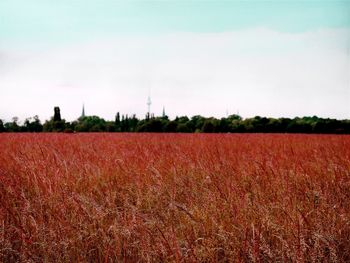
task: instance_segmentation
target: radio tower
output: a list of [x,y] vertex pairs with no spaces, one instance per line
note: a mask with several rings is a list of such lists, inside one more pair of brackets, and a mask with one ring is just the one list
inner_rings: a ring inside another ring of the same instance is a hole
[[151,98],[152,97],[148,96],[147,104],[148,108],[148,116],[150,116],[151,112],[151,107],[152,101],[151,103]]

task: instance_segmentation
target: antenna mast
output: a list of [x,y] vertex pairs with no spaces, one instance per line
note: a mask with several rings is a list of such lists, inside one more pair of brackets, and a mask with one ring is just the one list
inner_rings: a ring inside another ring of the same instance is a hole
[[151,94],[150,80],[148,83],[148,97],[147,101],[148,111],[148,115],[150,118],[151,114],[151,103],[152,105],[151,97],[150,92]]
[[149,117],[151,113],[151,107],[152,101],[151,103],[151,98],[152,97],[148,96],[147,104],[148,108],[148,113]]

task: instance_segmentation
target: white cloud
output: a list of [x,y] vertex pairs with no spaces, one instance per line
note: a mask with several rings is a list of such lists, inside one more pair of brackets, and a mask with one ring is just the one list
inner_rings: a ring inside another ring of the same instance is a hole
[[113,119],[116,112],[135,113],[142,117],[146,110],[146,100],[150,87],[153,101],[152,109],[156,114],[160,114],[164,104],[170,116],[202,114],[206,115],[223,116],[227,109],[231,114],[239,110],[244,117],[257,115],[276,116],[317,115],[327,117],[350,118],[350,57],[349,53],[350,41],[350,29],[333,29],[294,34],[282,33],[260,28],[232,32],[204,34],[196,33],[181,33],[161,36],[112,38],[66,46],[48,48],[44,50],[23,50],[6,48],[0,52],[0,117],[8,120],[13,116],[18,116],[22,119],[37,114],[44,120],[52,116],[53,106],[60,105],[63,117],[71,121],[79,116],[84,101],[87,113]]

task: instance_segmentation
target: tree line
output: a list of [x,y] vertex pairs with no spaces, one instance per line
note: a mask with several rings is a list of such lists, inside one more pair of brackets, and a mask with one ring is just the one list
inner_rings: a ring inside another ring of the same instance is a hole
[[139,119],[134,115],[130,116],[117,113],[114,121],[107,121],[97,116],[84,116],[72,122],[68,122],[61,118],[59,106],[54,108],[54,116],[49,120],[42,123],[37,115],[26,119],[22,125],[19,124],[18,118],[14,117],[11,122],[4,122],[0,119],[0,132],[64,132],[68,133],[75,132],[154,132],[185,133],[203,132],[204,133],[319,133],[350,134],[350,120],[341,120],[326,118],[320,118],[316,116],[311,117],[281,118],[269,118],[257,116],[243,119],[241,116],[234,114],[224,118],[205,117],[197,115],[190,118],[186,116],[177,117],[171,121],[165,114],[158,117],[147,114],[144,119]]

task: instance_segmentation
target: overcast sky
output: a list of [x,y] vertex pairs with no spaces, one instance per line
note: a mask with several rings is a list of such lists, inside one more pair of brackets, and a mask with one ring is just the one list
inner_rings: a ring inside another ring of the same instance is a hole
[[38,114],[43,121],[53,115],[53,106],[60,106],[62,117],[70,121],[80,117],[83,102],[87,115],[97,115],[109,120],[113,119],[117,111],[126,114],[136,113],[138,117],[143,117],[147,110],[147,98],[150,92],[152,100],[151,111],[160,116],[163,106],[170,117],[178,115],[200,115],[220,117],[239,112],[244,118],[258,115],[272,117],[318,116],[350,119],[350,1],[168,1],[66,0],[55,1],[45,0],[0,0],[0,119],[9,120],[15,115],[22,119]]

